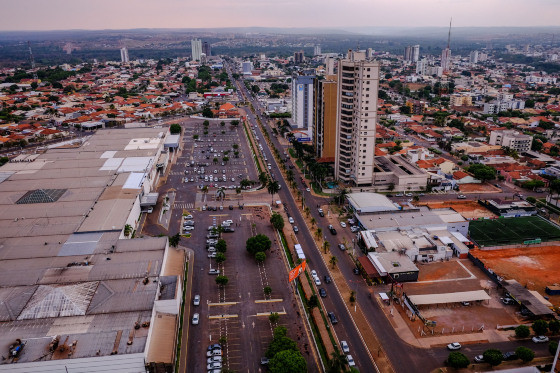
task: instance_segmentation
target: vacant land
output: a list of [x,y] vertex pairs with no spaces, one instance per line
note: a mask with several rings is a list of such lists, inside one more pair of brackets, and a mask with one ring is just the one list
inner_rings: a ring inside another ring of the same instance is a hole
[[[560,283],[560,272],[559,268],[560,258],[560,245],[553,245],[549,246],[544,246],[522,247],[509,249],[491,250],[474,250],[470,252],[484,262],[486,266],[506,279],[514,279],[529,289],[538,291],[541,295],[545,295],[544,290],[546,286],[556,283]],[[556,306],[560,306],[560,296],[550,296],[548,300]]]
[[497,193],[501,192],[501,189],[489,184],[479,183],[474,183],[470,184],[463,184],[459,185],[459,191],[463,193],[493,193],[493,192]]
[[450,201],[434,202],[420,203],[425,205],[433,209],[442,208],[451,208],[461,214],[464,218],[469,219],[474,219],[484,217],[495,217],[495,214],[494,214],[476,201],[462,200],[455,201]]
[[528,240],[539,239],[543,241],[552,241],[560,239],[560,230],[554,225],[538,217],[533,216],[529,217],[525,217],[481,220],[471,221],[469,225],[469,236],[481,246],[490,246],[514,244],[521,244]]

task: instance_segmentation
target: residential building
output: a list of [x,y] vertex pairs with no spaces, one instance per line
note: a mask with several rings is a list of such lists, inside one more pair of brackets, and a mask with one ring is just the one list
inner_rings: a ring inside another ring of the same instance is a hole
[[375,144],[377,109],[377,96],[378,92],[380,63],[376,61],[367,61],[364,53],[354,52],[350,50],[346,59],[340,60],[338,70],[338,85],[337,112],[335,177],[340,181],[358,186],[363,185],[371,185],[373,181],[373,175],[375,152]]
[[473,64],[477,64],[478,62],[479,56],[479,52],[477,51],[471,51],[469,55],[469,62]]
[[526,135],[514,130],[496,130],[491,132],[489,144],[494,145],[501,145],[499,146],[507,147],[520,153],[525,152],[530,150],[531,148],[533,137],[529,135]]
[[467,94],[452,94],[450,97],[450,106],[472,106],[472,96]]
[[314,101],[313,96],[313,83],[315,76],[313,75],[294,75],[292,78],[292,125],[297,128],[311,128],[313,121],[313,105]]
[[405,47],[404,56],[404,60],[407,62],[414,62],[412,63],[418,62],[419,58],[419,50],[420,46],[418,45],[412,45],[414,46],[409,46]]
[[320,45],[316,45],[314,48],[314,56],[318,56],[322,54],[321,51],[321,47]]
[[129,61],[129,56],[127,47],[124,47],[120,49],[121,58],[121,62],[124,63],[128,63]]
[[328,75],[323,79],[314,79],[313,91],[314,103],[314,109],[312,139],[316,156],[319,162],[334,162],[336,153],[336,132],[337,110],[337,76],[333,75]]
[[442,50],[441,59],[441,66],[443,70],[443,73],[449,72],[451,69],[451,52],[450,48],[446,48]]
[[304,56],[304,52],[303,50],[301,51],[294,52],[294,54],[293,59],[295,64],[298,64],[304,62],[305,58]]
[[507,100],[503,101],[495,100],[488,103],[485,103],[483,107],[483,114],[497,114],[503,111],[512,110],[521,110],[525,108],[525,101],[521,100]]
[[192,39],[191,42],[191,52],[192,60],[195,61],[201,61],[202,51],[202,43],[200,39]]
[[332,57],[327,57],[325,61],[326,73],[326,75],[334,75],[335,73],[335,59]]
[[211,55],[211,45],[207,42],[205,41],[202,45],[202,53],[203,53],[207,56],[205,57],[210,57]]

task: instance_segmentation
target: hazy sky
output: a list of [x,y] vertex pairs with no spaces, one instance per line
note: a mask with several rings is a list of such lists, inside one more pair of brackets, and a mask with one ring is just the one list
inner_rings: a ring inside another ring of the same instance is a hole
[[201,0],[4,0],[0,0],[0,30],[114,29],[143,28],[184,28],[258,26],[271,27],[315,27],[394,26],[414,27],[421,26],[446,26],[452,15],[454,26],[560,26],[560,0],[554,0]]

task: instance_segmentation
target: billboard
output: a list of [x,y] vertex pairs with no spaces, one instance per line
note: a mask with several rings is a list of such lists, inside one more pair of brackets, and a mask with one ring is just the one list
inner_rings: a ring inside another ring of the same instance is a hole
[[301,273],[305,270],[306,266],[306,261],[304,261],[299,265],[297,266],[289,272],[289,282],[291,282],[298,277],[300,273]]

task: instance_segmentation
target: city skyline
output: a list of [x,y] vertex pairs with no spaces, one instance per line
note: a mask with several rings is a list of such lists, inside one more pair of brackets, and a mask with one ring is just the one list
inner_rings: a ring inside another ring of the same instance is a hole
[[[298,11],[293,13],[292,0],[283,3],[280,7],[269,1],[244,0],[235,4],[222,0],[210,3],[184,3],[173,0],[165,0],[161,2],[135,1],[112,2],[107,0],[77,4],[68,0],[54,0],[47,3],[37,0],[31,0],[24,3],[8,0],[3,0],[3,7],[10,16],[2,19],[1,31],[48,30],[80,29],[89,30],[142,28],[212,28],[235,27],[305,27],[318,28],[322,27],[337,28],[362,27],[424,27],[445,26],[452,15],[455,27],[559,26],[560,22],[556,15],[560,13],[560,4],[551,0],[537,0],[531,2],[524,0],[484,2],[480,0],[427,0],[420,2],[402,0],[390,3],[368,2],[361,0],[351,0],[347,3],[308,1],[303,4],[297,3]],[[153,16],[162,13],[162,18]]]

